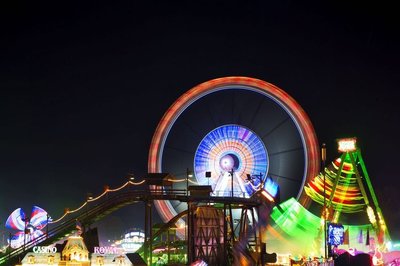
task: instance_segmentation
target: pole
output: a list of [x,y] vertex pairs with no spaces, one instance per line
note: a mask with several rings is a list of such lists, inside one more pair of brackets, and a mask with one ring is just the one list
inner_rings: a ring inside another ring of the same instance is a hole
[[153,245],[152,240],[153,242],[152,225],[152,201],[150,200],[146,200],[145,203],[145,225],[144,223],[145,229],[145,243],[146,247],[144,250],[144,258],[147,264],[147,265],[151,265],[152,261],[152,249]]
[[189,201],[188,202],[187,227],[188,232],[187,235],[187,265],[190,265],[193,260],[192,245],[193,238],[192,237],[192,232],[193,234],[192,227],[192,222],[193,224],[192,215],[192,203],[193,202]]
[[47,219],[46,223],[47,221],[46,226],[46,240],[48,238],[48,234],[49,224],[48,226],[49,219],[49,215],[50,214],[46,213],[46,221]]
[[228,263],[228,237],[227,233],[228,227],[227,223],[228,223],[226,216],[227,212],[227,206],[225,202],[224,204],[224,208],[223,212],[224,218],[224,223],[223,228],[224,226],[223,235],[223,239],[224,255],[224,259],[223,261],[226,266]]
[[188,182],[189,174],[189,170],[187,167],[186,178],[186,195],[188,195]]
[[327,219],[326,210],[326,177],[325,170],[326,152],[326,146],[324,142],[322,145],[321,151],[322,167],[323,175],[324,191],[324,195],[323,212],[324,218],[323,216],[324,222],[324,228],[323,226],[324,234],[324,258],[327,259],[327,241],[326,222],[326,217]]
[[149,202],[145,201],[145,222],[144,226],[145,236],[145,244],[144,255],[144,259],[147,265],[149,263],[148,258],[148,257],[149,251],[148,253],[149,245],[149,234],[148,229],[149,231],[149,221],[148,223],[149,217],[148,203]]
[[24,245],[23,250],[25,253],[26,243],[26,239],[27,227],[27,223],[28,219],[26,218],[23,220],[25,225],[24,226]]
[[167,231],[167,262],[169,265],[170,261],[170,228],[168,228]]
[[149,212],[149,221],[150,231],[149,229],[150,237],[150,249],[149,247],[150,255],[149,253],[150,261],[150,265],[152,265],[152,261],[153,245],[153,230],[152,213],[152,203],[151,200],[148,204]]
[[233,182],[233,177],[234,171],[232,167],[231,172],[231,197],[235,196],[234,195],[233,190],[234,187],[233,184],[234,180]]
[[185,224],[185,229],[184,227],[185,232],[185,236],[186,248],[186,264],[188,264],[189,260],[189,245],[188,234],[189,226],[188,228],[189,216],[189,210],[187,215],[186,219],[187,217]]
[[11,231],[9,234],[9,238],[8,253],[8,260],[10,260],[11,250],[12,252],[11,248],[12,249],[11,245],[12,241],[11,243],[12,237]]
[[[191,216],[191,204],[189,200],[187,200],[187,208],[188,212],[187,217],[185,228],[185,232],[186,250],[187,253],[186,260],[188,266],[191,261],[192,257],[192,256],[190,252],[191,244],[190,238],[191,230],[190,232],[191,220],[190,222]],[[186,194],[187,198],[189,196],[188,191],[189,181],[189,174],[190,176],[189,168],[187,168],[186,183]]]

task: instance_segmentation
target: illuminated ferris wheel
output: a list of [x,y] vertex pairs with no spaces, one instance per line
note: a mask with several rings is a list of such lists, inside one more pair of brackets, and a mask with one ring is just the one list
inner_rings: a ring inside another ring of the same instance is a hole
[[[303,187],[306,182],[317,175],[319,170],[319,148],[313,127],[305,112],[295,100],[284,91],[272,84],[261,80],[245,77],[225,77],[208,81],[192,88],[176,100],[165,113],[158,126],[153,137],[149,152],[148,169],[150,173],[171,173],[178,181],[189,179],[190,185],[211,185],[214,196],[250,197],[255,190],[268,179],[272,179],[279,184],[281,201],[293,197],[301,201],[303,194]],[[178,201],[156,201],[156,206],[162,219],[167,222],[179,213],[186,209],[186,204]],[[176,182],[173,188],[186,190],[187,182]]]

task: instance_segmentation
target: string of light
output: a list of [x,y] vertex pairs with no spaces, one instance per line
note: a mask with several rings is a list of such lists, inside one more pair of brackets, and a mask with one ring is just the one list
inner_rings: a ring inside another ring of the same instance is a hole
[[129,185],[131,185],[135,186],[144,184],[146,180],[143,180],[139,182],[127,181],[126,183],[119,187],[114,189],[111,189],[107,187],[105,189],[101,194],[96,197],[89,199],[86,200],[82,205],[77,208],[73,210],[66,209],[66,210],[63,215],[59,218],[55,220],[50,221],[47,223],[52,224],[57,223],[65,218],[68,215],[77,212],[86,206],[89,202],[93,202],[98,200],[105,196],[107,194],[111,192],[116,192],[121,190]]

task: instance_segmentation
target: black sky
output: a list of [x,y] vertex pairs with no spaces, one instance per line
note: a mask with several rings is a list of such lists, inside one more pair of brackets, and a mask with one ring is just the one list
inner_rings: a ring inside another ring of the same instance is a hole
[[[214,78],[234,75],[255,77],[272,83],[289,93],[303,108],[311,119],[320,143],[327,143],[329,160],[337,157],[335,138],[357,136],[365,162],[393,237],[400,239],[398,189],[398,149],[400,145],[398,87],[400,83],[399,22],[394,6],[382,1],[374,3],[339,1],[195,1],[142,1],[75,2],[29,3],[2,0],[0,11],[0,178],[0,222],[6,220],[9,213],[20,206],[29,212],[32,205],[40,205],[56,218],[62,214],[65,207],[74,208],[84,201],[87,193],[99,194],[105,185],[112,187],[121,185],[130,171],[138,177],[146,173],[148,150],[153,133],[164,112],[183,93],[198,84]],[[120,218],[117,214],[109,218],[116,228],[127,226],[126,218]],[[142,220],[129,218],[130,226],[141,226]]]

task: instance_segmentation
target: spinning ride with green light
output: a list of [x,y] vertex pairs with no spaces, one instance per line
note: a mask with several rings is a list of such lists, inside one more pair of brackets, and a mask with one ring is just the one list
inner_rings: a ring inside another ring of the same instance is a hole
[[301,248],[295,247],[291,249],[305,254],[324,255],[324,222],[344,224],[346,231],[346,240],[344,244],[350,247],[355,247],[359,250],[370,251],[376,247],[385,250],[385,244],[391,240],[385,221],[359,148],[355,146],[356,138],[338,140],[341,155],[325,168],[316,177],[312,179],[304,186],[304,190],[311,202],[301,205],[296,200],[291,199],[274,208],[271,217],[275,225],[269,228],[269,235],[276,238],[280,237],[286,241],[286,246],[291,245],[289,239],[296,239],[303,242]]

